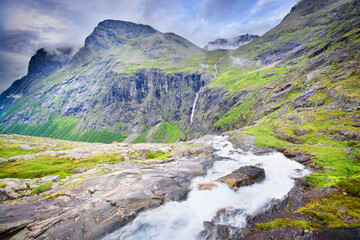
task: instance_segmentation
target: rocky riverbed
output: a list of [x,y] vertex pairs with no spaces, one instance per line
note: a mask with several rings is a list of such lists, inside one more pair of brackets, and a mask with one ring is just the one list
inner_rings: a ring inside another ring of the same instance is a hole
[[[107,239],[118,239],[119,229],[130,236],[138,226],[146,226],[147,216],[153,222],[158,223],[164,233],[169,232],[178,236],[189,236],[202,239],[283,239],[294,235],[299,239],[353,239],[358,233],[357,229],[317,230],[305,230],[297,228],[261,229],[262,224],[278,219],[285,221],[307,221],[315,224],[315,220],[295,211],[308,203],[326,197],[335,190],[330,188],[313,189],[305,181],[292,179],[303,176],[304,167],[298,163],[289,160],[280,153],[276,153],[270,149],[254,147],[252,137],[245,137],[234,142],[237,148],[232,148],[231,143],[223,140],[233,139],[226,134],[222,137],[208,136],[187,143],[167,144],[127,144],[123,143],[103,144],[82,144],[63,141],[60,148],[50,153],[56,156],[79,161],[110,152],[121,156],[122,161],[110,164],[100,164],[90,167],[79,167],[71,170],[72,175],[60,179],[57,175],[31,179],[22,179],[6,178],[0,180],[0,192],[2,199],[0,206],[0,237],[6,237],[15,235],[14,239],[98,239],[106,236]],[[49,156],[48,147],[36,153],[2,159],[21,164],[40,156]],[[199,213],[195,221],[191,221],[191,227],[185,231],[172,228],[178,225],[176,217],[183,218],[185,208],[185,214]],[[29,138],[34,142],[20,136],[8,137],[22,146],[27,142],[33,148],[40,149],[40,145],[33,144],[40,139]],[[145,159],[149,152],[154,153],[167,153],[159,159]],[[176,222],[168,229],[161,227],[161,221],[165,220],[170,225],[170,218]],[[50,145],[51,140],[45,139]]]

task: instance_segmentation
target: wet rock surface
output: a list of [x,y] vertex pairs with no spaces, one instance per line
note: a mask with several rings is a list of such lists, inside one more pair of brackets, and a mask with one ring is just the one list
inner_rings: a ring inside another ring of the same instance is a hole
[[262,181],[265,177],[265,173],[264,169],[258,167],[252,166],[246,166],[238,169],[232,172],[232,173],[218,179],[215,181],[226,183],[231,189],[238,190],[240,187],[245,186],[251,185],[258,182]]

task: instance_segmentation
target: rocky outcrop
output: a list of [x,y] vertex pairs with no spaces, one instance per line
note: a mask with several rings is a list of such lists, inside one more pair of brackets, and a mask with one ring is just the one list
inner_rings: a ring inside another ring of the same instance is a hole
[[246,166],[238,169],[227,175],[216,180],[216,181],[221,182],[228,184],[229,188],[236,190],[243,186],[247,186],[261,181],[266,178],[265,177],[265,173],[264,169],[258,167],[252,166]]
[[[5,188],[1,190],[18,194],[0,203],[0,237],[8,236],[19,230],[25,228],[19,235],[25,236],[22,238],[77,239],[98,239],[124,225],[135,218],[137,214],[147,209],[157,207],[168,201],[178,201],[186,198],[192,178],[204,174],[206,170],[213,162],[212,156],[213,148],[205,142],[199,142],[194,146],[180,144],[173,149],[174,157],[169,161],[164,160],[160,161],[126,161],[109,165],[105,164],[75,171],[80,172],[59,181],[58,177],[47,177],[39,179],[5,179],[0,182]],[[37,196],[27,192],[46,182],[52,182],[51,186]],[[154,150],[149,144],[132,145],[140,152],[147,147]],[[113,148],[118,144],[100,144],[104,147],[109,147],[107,151],[118,151]],[[81,153],[81,148],[69,150],[68,154],[77,152]],[[100,153],[100,148],[96,147],[91,150]],[[22,191],[27,193],[23,195],[18,193]]]

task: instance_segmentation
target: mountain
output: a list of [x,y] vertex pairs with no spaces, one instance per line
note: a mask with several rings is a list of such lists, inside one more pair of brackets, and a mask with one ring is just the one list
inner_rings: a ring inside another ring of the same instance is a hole
[[260,37],[257,35],[253,35],[245,34],[247,35],[242,35],[237,37],[231,38],[219,38],[214,41],[208,43],[204,48],[204,49],[213,51],[225,50],[233,50],[254,40]]
[[[300,0],[291,10],[281,23],[257,39],[232,51],[224,52],[210,51],[200,48],[174,33],[162,33],[149,26],[120,21],[108,20],[101,22],[85,41],[85,45],[73,57],[57,58],[41,49],[32,59],[28,75],[14,83],[0,98],[1,104],[0,132],[95,142],[171,142],[198,138],[207,134],[224,134],[238,148],[248,149],[254,147],[260,155],[268,154],[269,159],[278,157],[268,149],[276,149],[286,156],[308,167],[313,173],[296,181],[296,185],[281,202],[272,201],[274,207],[254,218],[242,233],[245,239],[291,238],[326,239],[338,238],[357,239],[359,225],[360,129],[360,0]],[[96,225],[93,238],[105,235],[115,226],[119,226],[119,209],[125,205],[111,202],[96,204],[98,211],[86,211],[85,217],[78,217],[83,209],[69,214],[65,222],[59,221],[59,215],[54,219],[52,231],[61,234],[74,231],[58,231],[74,224],[74,219],[79,219],[79,225],[74,234],[86,239],[85,234]],[[131,145],[119,143],[115,144],[98,144],[99,149],[121,148],[125,158],[119,158],[119,152],[109,155],[102,151],[93,151],[94,144],[81,153],[100,152],[104,155],[89,162],[89,166],[96,166],[97,172],[91,172],[91,177],[105,174],[104,169],[99,163],[121,161],[128,157],[147,155],[145,144],[136,145],[134,151],[129,151]],[[196,141],[165,146],[154,144],[150,155],[167,155],[169,149],[181,149],[179,157],[195,155],[195,163],[208,158],[211,153],[202,154]],[[211,234],[227,234],[226,239],[239,238],[231,235],[231,226],[217,225],[213,222],[206,222],[205,226],[212,227],[205,235],[210,238]],[[47,230],[51,224],[46,220],[27,227],[33,237],[52,233]],[[72,155],[58,162],[56,151],[50,156],[47,152],[41,157],[54,165],[65,164],[69,161],[80,162]],[[9,174],[25,174],[22,170],[28,166],[22,162],[6,162],[6,168]],[[64,182],[71,182],[65,186],[70,189],[80,183],[80,179],[67,178]],[[97,202],[99,195],[83,186],[75,188],[95,197]],[[173,180],[173,174],[166,173],[166,178],[170,178],[173,186],[181,186],[183,179]],[[103,206],[114,218],[103,215],[97,220]],[[21,203],[10,202],[4,207],[16,209]],[[147,200],[135,205],[135,209],[142,209],[143,203],[150,207]],[[47,201],[55,201],[59,194],[54,192],[53,199],[43,197]],[[148,193],[149,200],[155,200],[159,196]],[[133,219],[132,211],[123,211],[130,214],[124,218]],[[173,168],[178,162],[167,159]],[[43,145],[40,151],[46,151],[50,145]],[[40,168],[37,161],[33,160],[34,168]],[[187,179],[188,170],[184,170],[182,176]],[[25,225],[21,221],[14,231]],[[163,171],[164,167],[156,167],[155,171]],[[109,175],[118,182],[112,186],[118,186],[119,179]],[[147,165],[143,169],[147,171],[152,167]],[[108,228],[107,220],[114,224]],[[120,191],[110,191],[117,196]],[[71,147],[64,144],[61,149]],[[21,148],[31,144],[23,143]],[[132,192],[135,183],[129,187]],[[162,186],[169,187],[165,181]],[[19,150],[9,145],[14,151]],[[12,214],[13,219],[19,215]],[[139,161],[139,165],[147,164]]]
[[[311,109],[340,109],[345,112],[358,110],[357,85],[358,73],[356,72],[358,43],[358,1],[309,1],[303,0],[296,5],[280,24],[262,36],[230,53],[209,51],[200,48],[174,33],[162,33],[149,26],[122,21],[106,20],[100,23],[85,41],[85,45],[64,65],[53,73],[33,75],[31,71],[21,82],[17,82],[0,96],[2,112],[0,130],[4,133],[10,132],[75,140],[108,142],[115,141],[138,142],[169,142],[194,138],[210,133],[226,131],[250,125],[271,114],[279,114],[279,118],[296,114],[298,108]],[[290,130],[279,130],[278,137],[284,139],[291,137],[297,139]]]
[[30,60],[28,68],[28,72],[26,76],[16,81],[5,91],[0,95],[0,100],[1,104],[0,111],[0,115],[4,112],[14,103],[20,98],[25,95],[29,92],[35,91],[35,88],[40,87],[38,84],[37,79],[45,78],[55,72],[68,63],[71,58],[75,53],[76,49],[72,47],[59,47],[54,49],[48,48],[43,48],[39,49],[36,53]]
[[[121,141],[128,137],[128,141],[175,141],[180,135],[180,127],[184,129],[188,122],[183,120],[190,116],[191,109],[196,93],[208,80],[204,75],[213,73],[213,67],[217,54],[205,51],[183,38],[173,33],[161,33],[149,26],[121,21],[107,20],[100,23],[90,36],[86,38],[84,47],[77,52],[73,58],[57,71],[51,72],[53,61],[48,61],[49,66],[46,74],[37,74],[30,63],[28,76],[17,82],[1,95],[3,114],[1,119],[3,132],[20,132],[32,135],[47,136],[74,140],[110,142],[114,140]],[[32,58],[42,62],[47,62],[47,56],[40,51]],[[12,96],[18,96],[17,101],[10,106],[7,101]],[[152,131],[153,135],[145,137],[146,132],[156,126],[157,130]]]

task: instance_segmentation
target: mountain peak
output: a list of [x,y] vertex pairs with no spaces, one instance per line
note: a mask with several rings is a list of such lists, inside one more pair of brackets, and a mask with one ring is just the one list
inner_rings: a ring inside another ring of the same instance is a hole
[[342,0],[315,0],[317,1],[311,0],[301,0],[294,6],[293,6],[289,14],[284,18],[282,22],[288,22],[300,19],[300,18],[305,16],[319,11],[327,8],[333,4]]
[[100,22],[91,35],[87,37],[85,41],[85,45],[93,49],[106,49],[111,46],[115,46],[123,43],[127,40],[131,39],[135,39],[141,37],[146,37],[158,33],[158,31],[148,25],[139,24],[135,23],[118,20],[105,20]]
[[47,48],[42,48],[37,51],[36,54],[31,57],[28,68],[28,75],[33,75],[37,74],[48,75],[59,69],[70,60],[76,50],[74,47],[67,47]]
[[239,36],[232,38],[219,38],[214,41],[208,43],[204,48],[208,50],[233,50],[254,40],[260,37],[256,35],[252,35],[246,34],[244,35]]

